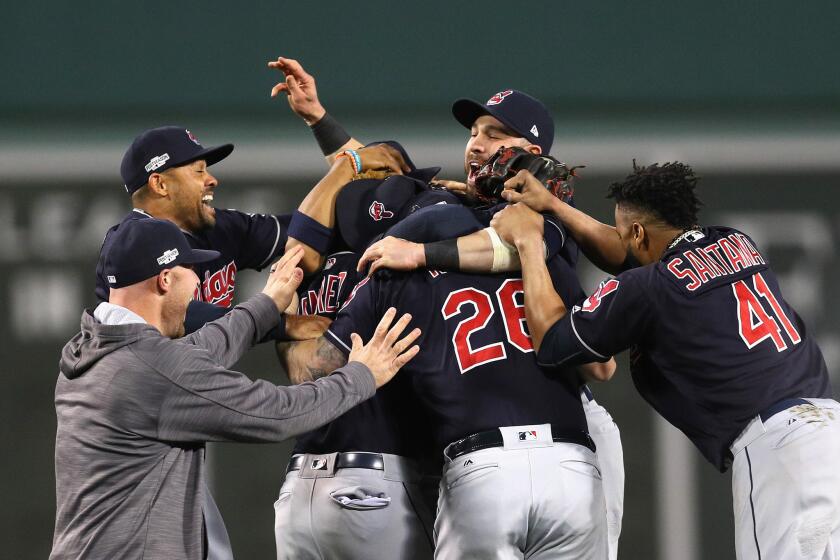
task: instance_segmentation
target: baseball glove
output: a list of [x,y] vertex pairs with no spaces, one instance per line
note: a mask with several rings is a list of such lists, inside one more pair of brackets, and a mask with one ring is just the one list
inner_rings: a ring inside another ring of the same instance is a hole
[[521,148],[515,147],[507,148],[502,146],[481,168],[475,178],[478,197],[487,202],[497,202],[501,200],[501,193],[507,180],[513,177],[519,170],[528,170],[555,196],[565,202],[569,202],[573,194],[572,179],[576,176],[575,170],[582,166],[572,168],[550,156],[533,154]]

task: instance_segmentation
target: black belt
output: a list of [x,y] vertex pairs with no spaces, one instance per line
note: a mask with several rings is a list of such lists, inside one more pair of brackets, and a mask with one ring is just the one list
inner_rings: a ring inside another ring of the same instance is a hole
[[[447,449],[449,458],[453,459],[470,452],[493,447],[499,447],[504,445],[503,437],[499,429],[494,429],[470,435],[451,444]],[[571,443],[581,445],[595,452],[596,446],[588,433],[580,432],[563,433],[559,430],[555,430],[552,426],[552,438],[554,442],[563,443]]]
[[811,404],[810,402],[802,398],[789,398],[778,402],[772,405],[763,411],[759,413],[760,418],[762,422],[765,422],[778,413],[794,406],[806,404]]
[[[377,453],[359,452],[337,453],[335,469],[352,468],[358,468],[378,470],[384,470],[384,461],[382,455]],[[299,455],[292,458],[289,463],[286,472],[301,470],[304,466],[306,455]],[[326,463],[324,459],[310,456],[313,463],[310,467],[314,470],[320,470],[326,468]]]

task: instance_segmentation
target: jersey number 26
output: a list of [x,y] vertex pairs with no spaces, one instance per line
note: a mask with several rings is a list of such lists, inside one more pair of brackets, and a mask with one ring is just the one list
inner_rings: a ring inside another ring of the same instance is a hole
[[[474,312],[457,323],[452,341],[461,374],[481,365],[506,358],[506,350],[503,341],[494,342],[478,348],[473,348],[469,339],[472,334],[485,328],[495,313],[494,306],[490,294],[475,288],[464,288],[450,293],[441,309],[444,319],[449,319],[461,313],[463,306],[470,304]],[[526,328],[524,305],[516,302],[517,294],[523,293],[523,284],[521,279],[507,279],[495,293],[495,299],[502,314],[507,342],[522,352],[533,352],[533,346]]]

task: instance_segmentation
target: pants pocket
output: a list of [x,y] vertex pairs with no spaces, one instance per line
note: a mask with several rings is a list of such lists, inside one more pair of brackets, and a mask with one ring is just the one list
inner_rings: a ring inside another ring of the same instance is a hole
[[597,466],[589,462],[576,460],[568,460],[560,463],[561,467],[567,470],[599,480],[602,480],[601,472]]
[[483,463],[473,465],[469,467],[456,470],[449,470],[444,478],[447,489],[451,490],[456,487],[481,478],[499,471],[499,463]]
[[386,493],[370,487],[362,486],[351,486],[338,489],[330,492],[330,498],[338,505],[343,508],[355,510],[363,510],[382,509],[388,506],[391,501],[391,497]]

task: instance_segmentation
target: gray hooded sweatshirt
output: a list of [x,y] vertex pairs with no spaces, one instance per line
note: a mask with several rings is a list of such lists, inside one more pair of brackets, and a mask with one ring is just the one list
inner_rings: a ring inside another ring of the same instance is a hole
[[55,394],[57,429],[55,453],[57,514],[51,559],[88,558],[203,559],[207,552],[202,506],[209,500],[206,489],[204,459],[206,441],[277,442],[320,427],[375,393],[375,381],[367,367],[355,361],[320,380],[291,387],[278,386],[263,380],[253,380],[229,368],[276,324],[279,316],[273,301],[262,293],[189,336],[172,341],[149,324],[100,324],[88,310],[82,315],[81,331],[63,348]]

